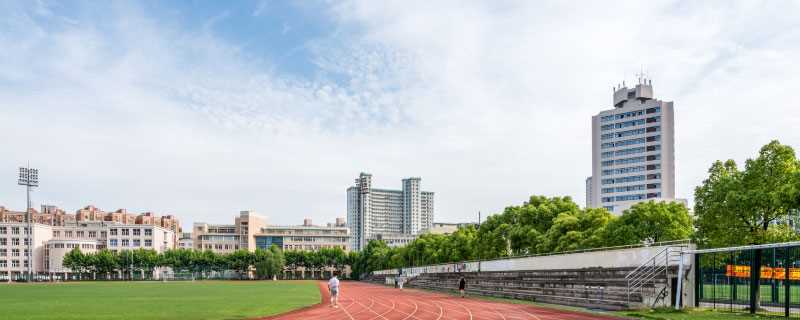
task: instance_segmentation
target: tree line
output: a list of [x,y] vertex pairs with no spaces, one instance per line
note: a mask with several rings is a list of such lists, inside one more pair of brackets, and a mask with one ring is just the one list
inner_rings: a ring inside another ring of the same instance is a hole
[[695,191],[695,205],[693,214],[680,202],[641,202],[615,217],[604,208],[581,208],[569,197],[532,196],[523,204],[505,208],[502,213],[490,216],[479,227],[468,226],[448,235],[424,234],[405,247],[391,248],[378,241],[372,241],[352,260],[354,273],[361,274],[375,270],[524,255],[553,253],[574,250],[691,239],[702,248],[779,242],[800,240],[795,224],[800,222],[800,164],[793,149],[774,140],[761,148],[756,158],[746,160],[744,169],[740,170],[733,160],[715,161],[709,170],[709,176]]
[[332,249],[324,248],[317,251],[283,251],[275,245],[268,249],[258,249],[253,252],[242,249],[226,254],[216,253],[210,250],[174,249],[159,253],[154,250],[137,249],[117,252],[103,249],[93,253],[83,253],[77,246],[65,255],[62,264],[80,277],[88,274],[95,279],[152,279],[156,268],[167,267],[174,273],[190,274],[191,278],[207,278],[227,272],[233,272],[241,278],[265,279],[282,278],[305,278],[308,271],[311,278],[323,276],[324,272],[343,271],[351,264],[350,259],[353,255],[349,255],[339,248]]

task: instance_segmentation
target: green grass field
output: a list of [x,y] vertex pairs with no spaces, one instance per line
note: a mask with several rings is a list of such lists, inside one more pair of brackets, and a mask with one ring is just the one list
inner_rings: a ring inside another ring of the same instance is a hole
[[316,281],[215,281],[177,282],[80,282],[49,284],[26,284],[0,285],[0,307],[3,319],[29,319],[33,320],[68,319],[224,319],[247,319],[276,314],[319,303],[321,298]]
[[[733,288],[731,285],[717,284],[717,285],[703,284],[703,299],[706,300],[716,299],[718,301],[730,300],[730,298],[733,294]],[[736,300],[745,301],[749,301],[749,285],[739,284],[736,289]],[[790,302],[793,304],[800,304],[800,285],[792,284],[790,287]],[[761,285],[760,294],[762,301],[767,302],[772,301],[772,285]],[[779,284],[776,284],[777,294],[776,298],[779,303],[783,303],[785,299],[785,288]]]
[[751,315],[744,313],[736,313],[722,312],[707,310],[699,310],[689,309],[684,311],[664,310],[638,311],[628,311],[616,312],[617,315],[635,319],[664,320],[735,320],[758,319],[777,319],[774,317],[755,315]]

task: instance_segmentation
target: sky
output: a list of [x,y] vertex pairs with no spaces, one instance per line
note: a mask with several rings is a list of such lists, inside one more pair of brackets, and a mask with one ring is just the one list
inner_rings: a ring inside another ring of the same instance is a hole
[[90,203],[102,209],[177,215],[186,228],[194,222],[231,223],[240,210],[254,209],[276,224],[300,224],[306,216],[321,224],[346,215],[346,190],[361,171],[372,173],[374,187],[400,189],[402,177],[421,176],[422,189],[435,192],[435,220],[446,222],[476,221],[479,210],[484,216],[524,202],[531,195],[570,196],[583,206],[586,177],[591,174],[591,116],[611,107],[612,85],[633,83],[641,70],[652,80],[657,98],[675,103],[677,196],[689,199],[714,160],[753,158],[761,146],[774,139],[800,149],[800,62],[800,2],[794,1],[386,1],[41,1],[0,1],[0,205],[20,211],[25,207],[25,190],[16,184],[17,167],[27,164],[40,169],[40,185],[32,195],[34,206],[53,204],[72,212]]

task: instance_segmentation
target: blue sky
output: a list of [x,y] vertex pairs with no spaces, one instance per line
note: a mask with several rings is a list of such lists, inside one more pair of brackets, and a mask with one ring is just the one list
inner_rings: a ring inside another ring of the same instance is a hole
[[590,116],[610,107],[611,87],[625,80],[631,83],[642,67],[652,80],[659,99],[676,102],[677,194],[688,199],[713,160],[731,158],[742,161],[773,138],[800,148],[800,117],[794,97],[800,84],[800,21],[797,1],[621,1],[613,4],[584,1],[190,1],[98,2],[41,0],[0,2],[0,147],[0,205],[19,210],[24,206],[24,192],[14,184],[16,167],[28,161],[41,169],[42,185],[34,195],[34,204],[49,203],[73,211],[90,203],[106,210],[150,211],[180,215],[186,227],[193,221],[229,222],[239,210],[254,209],[278,224],[299,224],[305,216],[323,223],[345,215],[345,191],[360,171],[372,172],[377,187],[399,188],[402,177],[421,176],[423,188],[436,192],[436,221],[473,221],[478,212],[495,213],[534,194],[568,195],[583,203],[584,180],[591,170]]

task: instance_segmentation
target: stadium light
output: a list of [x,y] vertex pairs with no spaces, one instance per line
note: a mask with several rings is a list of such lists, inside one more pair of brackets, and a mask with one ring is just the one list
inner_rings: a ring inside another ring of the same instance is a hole
[[26,167],[19,167],[19,174],[18,185],[26,186],[26,193],[27,197],[25,219],[27,231],[27,243],[28,276],[27,279],[29,283],[33,281],[33,234],[33,214],[31,210],[31,203],[30,196],[31,188],[38,187],[38,169],[32,169],[29,165]]

